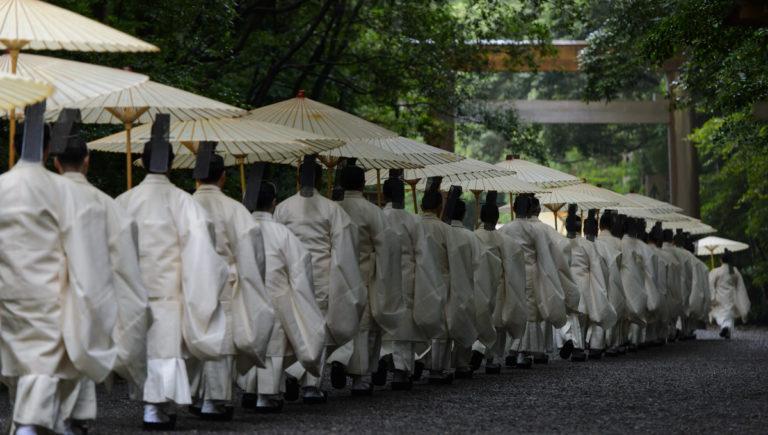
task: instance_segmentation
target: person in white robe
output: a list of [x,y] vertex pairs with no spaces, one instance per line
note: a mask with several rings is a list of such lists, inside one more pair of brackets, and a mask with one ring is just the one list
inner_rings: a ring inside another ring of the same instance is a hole
[[[406,308],[401,287],[402,283],[402,276],[399,240],[397,232],[390,226],[382,210],[364,197],[365,177],[364,169],[356,165],[354,159],[346,159],[340,175],[341,186],[344,190],[343,200],[337,202],[350,218],[357,230],[356,248],[360,271],[367,294],[367,303],[360,322],[359,330],[353,341],[353,351],[346,371],[352,378],[351,395],[372,395],[375,381],[377,385],[384,385],[386,381],[386,365],[380,363],[382,333],[393,333],[406,315]],[[376,380],[371,380],[371,373],[377,371]]]
[[293,401],[299,398],[299,387],[296,379],[285,374],[285,369],[296,362],[314,376],[319,377],[326,339],[325,320],[315,298],[311,256],[299,239],[285,226],[275,221],[273,215],[277,203],[275,185],[265,179],[266,165],[262,163],[255,165],[249,176],[244,203],[258,227],[258,232],[261,236],[261,242],[256,244],[258,266],[265,288],[270,292],[276,318],[267,350],[264,368],[253,367],[246,375],[239,378],[238,382],[245,391],[243,396],[244,408],[248,402],[258,413],[269,413],[280,412],[283,407],[283,397]]
[[452,272],[450,258],[456,254],[452,247],[450,228],[440,217],[443,212],[443,199],[439,189],[442,177],[432,177],[428,181],[421,203],[422,215],[422,224],[429,242],[429,248],[436,260],[439,280],[436,284],[440,298],[439,310],[426,322],[419,324],[430,342],[429,350],[420,356],[429,372],[429,383],[450,384],[454,376],[451,369],[452,358],[451,353],[452,343],[450,318],[448,305],[457,284],[454,280],[455,276]]
[[646,340],[652,345],[661,346],[671,341],[670,332],[670,325],[678,310],[680,302],[677,293],[677,288],[673,284],[675,275],[677,271],[677,263],[674,257],[662,249],[663,243],[663,236],[660,222],[657,222],[651,229],[643,234],[648,250],[652,252],[655,263],[654,275],[656,284],[660,297],[660,303],[655,320],[646,331]]
[[691,274],[690,294],[687,300],[687,305],[688,309],[684,325],[683,338],[691,340],[696,338],[695,331],[699,322],[706,322],[708,317],[711,291],[709,287],[709,269],[707,265],[694,254],[695,250],[695,246],[689,233],[685,233],[679,230],[673,239],[676,246],[687,256],[691,270]]
[[[92,205],[101,207],[106,220],[107,238],[111,268],[114,274],[113,280],[117,305],[117,319],[115,328],[112,334],[118,352],[114,371],[131,383],[131,391],[140,390],[146,378],[146,346],[145,339],[149,322],[146,289],[141,279],[136,236],[138,230],[135,223],[121,207],[112,198],[89,183],[86,177],[90,161],[88,149],[85,142],[79,135],[79,111],[72,109],[65,109],[53,130],[53,148],[56,153],[54,161],[54,165],[58,172],[68,179],[90,199]],[[92,380],[85,378],[81,390],[81,401],[95,401],[95,385]]]
[[694,265],[688,252],[680,245],[680,241],[676,240],[680,235],[676,236],[670,228],[663,231],[663,248],[671,255],[675,258],[678,264],[680,274],[678,278],[679,284],[679,294],[681,297],[681,309],[675,322],[675,338],[682,340],[687,340],[690,336],[692,332],[690,326],[694,322],[690,320],[692,312],[691,299],[693,297]]
[[[605,330],[606,350],[606,356],[614,357],[625,353],[628,323],[630,319],[628,312],[628,304],[622,280],[622,276],[626,267],[623,263],[620,234],[618,230],[620,225],[615,222],[619,218],[614,210],[604,210],[599,220],[599,234],[595,239],[595,244],[608,275],[607,286],[609,301],[616,311],[617,321],[614,326]],[[613,227],[617,228],[616,232],[612,232]]]
[[726,249],[721,259],[722,264],[709,273],[709,284],[712,291],[710,319],[715,321],[721,329],[720,336],[726,339],[730,339],[737,318],[741,318],[745,323],[749,313],[751,305],[743,278],[740,272],[734,265],[733,253]]
[[[680,317],[684,314],[685,305],[684,304],[684,273],[683,266],[672,250],[672,245],[665,240],[664,231],[661,226],[661,222],[656,222],[649,236],[656,248],[659,259],[663,262],[666,267],[666,275],[661,278],[661,283],[664,287],[666,296],[666,307],[662,321],[660,334],[664,339],[664,341],[673,341],[677,339],[677,328]],[[669,230],[669,239],[671,242],[671,230]]]
[[173,160],[173,153],[168,138],[169,115],[157,114],[152,130],[152,139],[145,145],[142,160],[149,173],[140,184],[117,198],[117,202],[133,217],[139,228],[139,259],[143,280],[148,292],[151,322],[147,336],[147,379],[143,388],[144,412],[144,427],[153,430],[173,430],[176,420],[176,405],[192,405],[189,376],[184,362],[187,355],[202,361],[220,359],[226,336],[226,315],[219,301],[228,283],[229,275],[226,263],[216,251],[213,239],[213,226],[204,209],[187,193],[173,185],[167,175]]
[[663,343],[658,333],[666,310],[665,299],[665,288],[660,286],[661,273],[659,269],[662,264],[658,257],[656,249],[649,245],[645,219],[639,218],[631,218],[633,233],[638,243],[634,246],[642,259],[644,276],[643,282],[647,300],[645,318],[646,324],[638,332],[638,344],[640,348],[650,345],[659,345]]
[[9,171],[0,176],[0,196],[4,202],[0,210],[0,352],[2,376],[8,384],[12,403],[11,433],[28,434],[73,430],[73,422],[94,419],[96,414],[95,397],[82,393],[84,377],[94,382],[102,382],[115,367],[119,353],[112,338],[118,315],[104,209],[70,180],[48,171],[43,165],[48,156],[50,136],[44,125],[45,101],[26,108],[22,144],[20,161]]
[[593,209],[588,211],[588,215],[583,224],[583,238],[571,239],[577,241],[581,249],[572,248],[572,256],[571,267],[574,272],[574,277],[582,288],[589,289],[582,297],[583,304],[587,312],[588,320],[586,335],[586,341],[589,348],[588,358],[593,359],[600,359],[606,349],[606,335],[605,331],[612,328],[617,324],[619,316],[614,305],[611,300],[610,279],[610,271],[607,263],[599,253],[599,248],[596,242],[598,231],[598,223],[596,217],[597,210]]
[[499,214],[497,203],[497,192],[491,191],[486,194],[485,202],[481,208],[481,214],[480,219],[483,225],[474,232],[489,251],[501,260],[501,267],[495,270],[495,275],[490,278],[496,289],[496,299],[491,303],[492,313],[492,320],[496,333],[496,337],[493,346],[477,346],[485,358],[485,373],[490,374],[497,374],[501,372],[501,365],[504,361],[508,335],[514,340],[522,338],[527,318],[527,312],[525,286],[525,260],[522,250],[513,240],[496,230]]
[[[454,374],[455,378],[471,378],[473,373],[482,363],[483,354],[478,350],[472,350],[477,340],[485,348],[493,346],[496,339],[496,332],[493,325],[493,305],[498,284],[494,280],[499,274],[501,267],[500,258],[494,255],[473,232],[464,227],[463,222],[466,212],[466,203],[457,197],[461,194],[460,188],[452,186],[453,192],[449,192],[449,201],[452,194],[456,196],[456,200],[446,212],[450,212],[451,237],[461,258],[461,263],[454,261],[459,256],[449,259],[452,274],[457,270],[464,279],[461,286],[455,288],[462,292],[460,308],[466,317],[471,319],[475,332],[474,337],[462,335],[454,340],[452,364],[455,370]],[[454,300],[458,300],[454,292]]]
[[658,306],[658,299],[647,291],[645,264],[643,252],[639,246],[642,242],[637,238],[637,224],[635,219],[624,215],[618,215],[616,222],[616,234],[623,234],[621,239],[623,271],[622,276],[622,282],[630,322],[627,329],[628,351],[633,352],[637,351],[642,343],[642,331],[647,324],[647,318],[648,312]]
[[405,210],[404,183],[402,179],[402,171],[391,169],[389,178],[383,184],[383,194],[386,204],[383,211],[390,227],[397,232],[401,255],[402,297],[405,307],[405,311],[397,328],[392,331],[385,331],[382,343],[382,353],[391,359],[393,375],[391,386],[393,390],[411,390],[415,367],[415,354],[424,352],[429,345],[428,336],[420,325],[436,323],[442,316],[442,294],[445,290],[439,288],[443,280],[434,251],[430,247],[434,242],[426,233],[418,216]]
[[223,156],[215,154],[216,143],[203,141],[198,147],[197,160],[193,175],[199,185],[192,197],[206,212],[213,226],[216,253],[227,263],[228,273],[227,285],[218,297],[226,319],[225,338],[217,359],[206,361],[187,359],[187,365],[191,380],[193,401],[192,412],[204,419],[227,420],[232,419],[232,382],[237,356],[239,372],[246,372],[253,365],[265,365],[269,363],[265,357],[274,321],[271,299],[265,286],[261,271],[257,266],[256,245],[261,242],[261,234],[248,211],[241,203],[226,196],[222,191],[226,178]]
[[[311,254],[316,301],[326,319],[326,355],[330,355],[332,383],[337,387],[343,388],[346,383],[345,367],[349,364],[352,354],[352,342],[359,330],[360,321],[367,303],[367,294],[360,271],[355,250],[357,231],[347,213],[336,203],[322,196],[317,189],[321,180],[321,167],[315,162],[316,156],[306,156],[300,168],[301,188],[299,192],[279,204],[274,214],[275,220],[289,228]],[[301,382],[304,403],[325,403],[327,395],[320,389],[322,377],[313,375],[297,364],[288,369],[290,374]]]
[[520,368],[530,368],[533,363],[534,355],[545,355],[545,340],[541,322],[546,321],[557,327],[563,327],[567,320],[565,299],[558,269],[554,262],[550,246],[551,241],[548,235],[538,227],[536,222],[528,218],[535,210],[532,195],[518,195],[514,202],[515,219],[502,227],[500,231],[512,239],[513,243],[521,247],[525,260],[525,280],[526,322],[522,337],[513,341],[511,350],[515,352],[516,366]]
[[[558,327],[546,320],[541,325],[545,339],[545,350],[550,351],[557,345],[561,359],[571,359],[575,361],[586,361],[585,345],[582,339],[585,328],[581,321],[584,314],[581,307],[581,297],[580,292],[573,277],[570,265],[571,261],[571,244],[568,238],[564,237],[553,228],[540,221],[538,217],[541,211],[541,207],[538,198],[532,197],[532,206],[527,220],[532,223],[535,230],[543,234],[546,239],[549,253],[556,267],[557,275],[557,282],[563,295],[567,319],[565,325]],[[534,356],[534,363],[548,363],[548,354]]]

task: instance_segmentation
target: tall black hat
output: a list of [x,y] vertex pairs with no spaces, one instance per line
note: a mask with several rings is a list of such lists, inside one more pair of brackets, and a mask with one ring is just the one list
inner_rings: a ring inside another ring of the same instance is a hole
[[460,186],[452,185],[449,190],[448,195],[445,206],[443,210],[442,220],[447,223],[450,223],[452,219],[454,214],[454,210],[459,199],[462,193],[462,189]]
[[498,194],[496,191],[488,191],[485,198],[485,203],[482,205],[480,218],[483,223],[490,223],[494,224],[498,221],[499,217],[499,209],[497,204],[497,200]]
[[145,144],[145,147],[149,146],[151,149],[151,157],[148,170],[152,173],[166,173],[169,169],[169,162],[172,149],[169,140],[170,114],[161,113],[156,115],[155,119],[152,125],[150,141]]
[[204,141],[199,143],[196,159],[196,164],[193,173],[193,178],[196,180],[204,180],[210,178],[210,170],[212,161],[215,154],[215,150],[218,142],[212,141]]
[[442,177],[436,176],[427,179],[424,195],[421,203],[423,209],[432,210],[437,208],[442,203],[442,197],[440,192],[440,188],[442,181]]
[[45,127],[44,116],[46,105],[46,101],[44,100],[39,103],[27,106],[25,109],[25,117],[21,157],[22,161],[37,163],[42,162],[43,158]]
[[300,177],[301,195],[307,197],[313,196],[315,185],[316,174],[315,173],[317,164],[316,161],[317,155],[305,155],[300,168]]
[[405,206],[405,186],[402,177],[403,171],[400,169],[393,169],[389,171],[389,177],[386,182],[388,186],[390,199],[392,203],[393,208],[398,209],[403,209]]
[[51,154],[56,155],[62,154],[70,147],[85,148],[87,153],[87,147],[84,140],[80,135],[80,130],[81,114],[79,109],[74,109],[68,108],[61,111],[57,120],[53,127],[51,137]]
[[577,204],[569,204],[568,210],[568,214],[566,220],[566,229],[568,233],[580,233],[582,228],[581,219],[577,213]]
[[260,193],[266,176],[269,165],[263,162],[260,162],[253,165],[248,177],[246,186],[246,190],[243,197],[243,203],[250,212],[256,211]]
[[597,210],[595,209],[590,209],[588,212],[588,217],[585,219],[583,227],[584,227],[584,234],[590,236],[597,236],[598,232],[598,223],[596,218],[596,214]]

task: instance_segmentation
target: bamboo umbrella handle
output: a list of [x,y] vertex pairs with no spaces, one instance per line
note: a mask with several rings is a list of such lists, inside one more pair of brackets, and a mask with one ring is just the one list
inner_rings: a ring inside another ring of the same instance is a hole
[[126,177],[127,189],[125,190],[130,190],[132,187],[132,151],[131,134],[132,124],[127,122],[124,125],[126,132]]
[[418,210],[417,195],[416,185],[418,184],[419,179],[416,179],[412,180],[406,180],[406,182],[410,185],[412,193],[412,198],[414,210],[414,214],[418,214]]
[[246,186],[245,172],[244,167],[245,157],[243,156],[236,156],[236,161],[239,167],[240,180],[241,190],[241,195],[244,197]]
[[[15,147],[16,121],[15,123],[15,108],[11,107],[9,111],[9,155],[8,168],[10,169],[14,166],[16,158]],[[9,52],[11,59],[11,73],[15,75],[17,71],[17,62],[20,49],[18,48],[10,48]]]
[[376,187],[377,191],[377,202],[379,207],[381,207],[382,198],[381,181],[380,169],[376,169],[376,173],[377,185]]
[[480,212],[480,204],[479,202],[482,191],[480,190],[471,190],[472,194],[474,195],[475,203],[475,228],[479,227],[478,222],[479,224]]

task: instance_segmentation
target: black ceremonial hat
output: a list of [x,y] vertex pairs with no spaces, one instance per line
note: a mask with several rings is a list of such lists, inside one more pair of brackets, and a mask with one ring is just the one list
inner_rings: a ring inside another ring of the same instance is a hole
[[43,156],[45,125],[44,120],[44,116],[46,105],[46,101],[44,100],[39,103],[25,107],[25,117],[23,137],[21,159],[27,162],[42,162]]
[[170,155],[172,151],[169,140],[170,114],[161,113],[156,115],[155,119],[152,125],[151,134],[151,139],[147,143],[151,148],[151,157],[148,170],[153,173],[165,173],[170,169],[169,166]]
[[217,142],[213,141],[204,141],[199,143],[196,158],[196,162],[192,177],[196,180],[204,180],[210,178],[210,169],[212,160],[215,153]]

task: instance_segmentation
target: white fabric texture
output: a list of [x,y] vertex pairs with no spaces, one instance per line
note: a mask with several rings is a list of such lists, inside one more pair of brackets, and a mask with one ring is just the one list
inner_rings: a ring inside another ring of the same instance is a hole
[[751,305],[742,276],[736,267],[734,267],[732,273],[726,263],[710,271],[709,278],[710,287],[712,290],[712,307],[710,315],[722,328],[725,325],[733,326],[733,320],[740,317],[745,321],[751,307]]
[[355,229],[347,213],[337,204],[327,199],[314,189],[312,196],[306,197],[299,192],[279,204],[274,215],[275,220],[289,228],[304,245],[311,255],[315,290],[315,297],[320,310],[324,313],[328,332],[327,341],[332,344],[341,345],[351,340],[358,331],[361,317],[367,302],[367,298],[355,251]]

